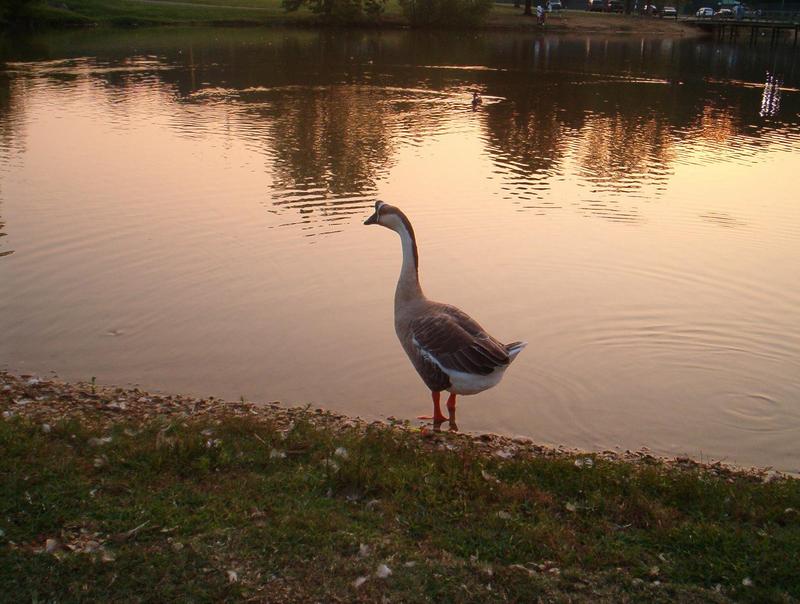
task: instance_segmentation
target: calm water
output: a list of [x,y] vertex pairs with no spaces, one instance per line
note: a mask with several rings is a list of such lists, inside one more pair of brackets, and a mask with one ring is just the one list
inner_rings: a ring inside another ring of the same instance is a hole
[[[0,70],[0,340],[0,367],[151,388],[319,406],[367,417],[411,418],[430,409],[428,394],[395,340],[391,311],[401,249],[394,233],[361,225],[377,197],[404,208],[418,232],[423,286],[430,297],[460,305],[503,341],[530,341],[498,388],[460,402],[461,430],[495,431],[591,449],[648,447],[657,451],[800,471],[800,70],[790,50],[661,39],[386,33],[327,33],[254,29],[73,33],[5,43],[6,66]],[[472,90],[481,90],[485,103],[474,113],[469,103]],[[768,71],[783,82],[764,91]]]

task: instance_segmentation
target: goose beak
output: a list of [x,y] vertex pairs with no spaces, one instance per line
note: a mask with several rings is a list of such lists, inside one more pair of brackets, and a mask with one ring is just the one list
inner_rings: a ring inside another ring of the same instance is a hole
[[377,212],[374,212],[369,218],[365,220],[364,225],[368,225],[377,224],[377,221],[378,217]]

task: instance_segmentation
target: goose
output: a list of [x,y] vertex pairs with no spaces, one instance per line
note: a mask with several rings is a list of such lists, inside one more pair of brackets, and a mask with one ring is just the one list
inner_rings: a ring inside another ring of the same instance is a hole
[[[403,348],[417,372],[430,390],[433,403],[433,416],[420,416],[420,419],[432,419],[435,427],[449,419],[451,429],[456,430],[455,417],[457,395],[477,394],[498,384],[507,368],[528,343],[520,341],[505,345],[490,335],[473,319],[455,306],[429,300],[424,294],[420,285],[418,270],[419,260],[414,230],[408,218],[399,208],[377,200],[374,213],[365,221],[365,225],[376,224],[395,231],[400,237],[402,246],[402,266],[395,293],[394,310],[395,331]],[[440,407],[440,398],[442,390],[450,393],[446,404],[449,417],[444,416]]]

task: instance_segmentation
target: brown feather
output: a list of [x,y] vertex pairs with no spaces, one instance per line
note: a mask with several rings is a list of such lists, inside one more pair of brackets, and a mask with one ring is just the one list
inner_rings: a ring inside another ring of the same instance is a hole
[[410,325],[411,334],[423,356],[428,355],[434,359],[444,368],[481,375],[488,375],[498,368],[509,364],[509,357],[504,345],[486,333],[480,325],[460,310],[449,305],[437,304],[435,308],[412,321]]

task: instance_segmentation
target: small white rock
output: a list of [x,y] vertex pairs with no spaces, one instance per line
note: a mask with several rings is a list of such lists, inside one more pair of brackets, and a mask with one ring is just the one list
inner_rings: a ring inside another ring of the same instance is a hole
[[349,458],[349,454],[346,448],[342,447],[339,447],[335,450],[334,455],[341,458],[342,459],[346,460]]
[[360,576],[353,583],[353,587],[357,589],[361,587],[367,580],[367,577]]
[[59,539],[50,538],[46,540],[45,546],[45,550],[44,548],[45,553],[52,554],[62,550],[63,546]]
[[91,540],[87,542],[82,550],[86,553],[94,553],[100,549],[100,544],[96,541]]
[[368,556],[370,553],[370,549],[369,545],[363,543],[359,545],[359,556],[364,557]]
[[753,581],[748,577],[747,577],[742,580],[742,585],[745,587],[752,587],[753,585]]
[[499,519],[507,520],[511,519],[511,515],[508,512],[504,511],[498,511],[497,513],[497,517],[501,518]]
[[52,428],[51,428],[50,424],[44,423],[43,423],[41,427],[42,431],[45,433],[50,433]]
[[380,579],[384,579],[390,576],[392,572],[390,568],[384,564],[380,564],[377,568],[375,576]]
[[286,457],[286,452],[275,449],[272,449],[269,454],[270,459],[282,459]]
[[229,583],[234,583],[238,582],[238,575],[237,571],[233,570],[227,570],[227,576]]

